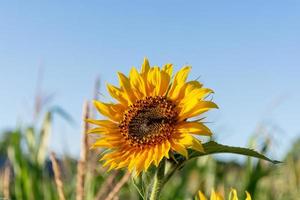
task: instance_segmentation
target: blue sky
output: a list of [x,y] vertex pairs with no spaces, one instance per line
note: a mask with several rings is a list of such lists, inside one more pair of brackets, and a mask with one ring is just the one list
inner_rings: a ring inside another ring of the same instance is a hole
[[106,82],[117,83],[116,71],[128,73],[132,65],[139,67],[146,55],[152,64],[159,65],[170,62],[178,69],[183,65],[193,65],[191,79],[199,77],[206,86],[215,90],[214,99],[221,109],[209,113],[210,126],[217,134],[217,141],[233,145],[244,146],[260,121],[267,124],[276,139],[274,155],[278,156],[288,148],[293,140],[300,135],[299,119],[300,85],[300,1],[256,1],[132,1],[128,2],[116,1],[42,1],[10,1],[0,4],[0,130],[12,127],[21,122],[25,123],[32,119],[32,101],[35,93],[39,68],[43,70],[43,80],[41,86],[46,93],[55,93],[53,104],[61,105],[75,120],[77,125],[68,125],[56,117],[50,148],[60,152],[65,151],[75,155],[79,152],[81,113],[82,104],[85,99],[91,99],[94,80],[99,74],[102,85],[100,92],[106,94],[103,86]]

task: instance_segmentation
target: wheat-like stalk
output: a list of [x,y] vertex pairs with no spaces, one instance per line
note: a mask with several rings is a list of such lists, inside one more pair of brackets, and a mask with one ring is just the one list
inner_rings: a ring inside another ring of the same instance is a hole
[[113,184],[113,182],[118,174],[118,171],[113,171],[105,180],[101,187],[98,191],[96,195],[95,200],[101,200],[104,195],[112,188]]
[[9,165],[6,165],[5,170],[4,168],[3,184],[3,191],[4,199],[9,199],[10,193],[9,191],[10,187],[9,189],[10,185],[10,181],[11,169]]
[[131,174],[128,171],[122,178],[115,186],[112,190],[108,195],[105,200],[113,200],[116,196],[125,183],[127,182],[130,177]]
[[61,200],[65,200],[65,197],[63,191],[63,183],[61,178],[61,174],[58,163],[56,159],[55,154],[52,152],[50,155],[51,163],[52,161],[52,166],[54,173],[55,181],[58,192],[59,198]]
[[80,160],[78,161],[77,170],[77,176],[76,195],[76,200],[83,200],[84,198],[84,189],[85,175],[87,159],[88,149],[88,138],[86,133],[88,129],[88,124],[86,121],[86,120],[89,116],[89,109],[88,102],[84,102],[83,109],[83,122],[82,139],[80,156]]

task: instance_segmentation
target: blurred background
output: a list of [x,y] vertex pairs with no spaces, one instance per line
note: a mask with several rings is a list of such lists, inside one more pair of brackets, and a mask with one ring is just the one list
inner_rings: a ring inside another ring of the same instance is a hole
[[[209,125],[215,134],[214,139],[223,144],[251,147],[277,160],[290,160],[279,167],[234,155],[219,156],[193,161],[183,172],[188,179],[173,181],[168,191],[179,192],[171,198],[169,192],[164,193],[166,199],[188,199],[199,187],[208,192],[213,186],[223,191],[231,187],[256,192],[257,199],[276,199],[265,195],[272,195],[271,183],[278,179],[278,199],[297,199],[300,188],[299,140],[300,132],[299,123],[300,103],[300,61],[299,57],[300,47],[300,1],[258,1],[249,2],[233,1],[186,2],[182,1],[142,1],[123,2],[119,1],[102,2],[64,1],[33,2],[13,1],[0,3],[0,132],[1,152],[0,165],[4,178],[11,177],[8,186],[4,184],[1,198],[8,191],[11,199],[37,199],[43,196],[47,187],[55,191],[54,182],[43,188],[37,197],[27,195],[26,177],[32,177],[32,165],[36,171],[36,177],[40,180],[53,179],[52,169],[46,170],[49,161],[49,152],[55,152],[62,167],[69,170],[62,170],[63,182],[76,178],[76,164],[81,151],[82,107],[84,101],[98,98],[104,101],[111,100],[105,90],[105,83],[118,84],[116,73],[120,71],[128,74],[132,66],[140,67],[145,56],[149,59],[151,65],[162,65],[166,63],[173,63],[176,70],[185,65],[192,65],[191,79],[199,78],[205,85],[215,91],[213,98],[220,108],[207,114]],[[89,195],[84,199],[94,199],[99,188],[111,175],[103,172],[97,180],[85,181],[91,183]],[[74,198],[73,187],[63,189],[67,200]],[[281,187],[289,176],[293,187],[288,189]],[[241,173],[245,177],[240,185],[236,185]],[[100,166],[95,159],[91,159],[96,169]],[[20,170],[20,185],[17,184],[18,170]],[[120,195],[128,195],[129,186]],[[55,192],[48,199],[58,199]],[[287,174],[287,169],[294,169],[293,174]],[[30,168],[25,172],[21,172],[25,165]],[[116,179],[123,177],[121,173],[115,175]],[[4,172],[11,168],[9,177]],[[251,173],[260,174],[251,179]],[[199,180],[191,180],[189,177],[199,177]],[[63,165],[65,156],[68,163]],[[187,182],[194,186],[188,187]]]

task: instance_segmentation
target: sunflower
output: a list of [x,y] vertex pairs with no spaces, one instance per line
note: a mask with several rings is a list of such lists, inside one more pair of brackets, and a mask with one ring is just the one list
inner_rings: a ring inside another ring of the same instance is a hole
[[[106,103],[96,100],[92,101],[94,105],[99,112],[107,118],[103,120],[88,119],[87,121],[97,126],[87,132],[101,135],[93,145],[94,148],[105,148],[109,151],[105,151],[101,160],[104,161],[104,166],[108,166],[110,171],[111,169],[128,168],[129,172],[134,171],[138,174],[142,171],[146,171],[152,163],[157,166],[164,157],[169,158],[170,153],[178,153],[188,158],[188,153],[187,148],[191,148],[198,151],[203,152],[204,150],[201,143],[195,136],[200,135],[211,136],[213,132],[201,122],[199,115],[213,108],[217,108],[216,104],[206,98],[210,94],[214,92],[210,89],[204,88],[198,80],[186,81],[192,67],[186,66],[182,68],[173,76],[173,68],[172,64],[166,64],[161,68],[156,66],[150,67],[148,60],[145,58],[140,71],[133,67],[130,72],[129,77],[119,72],[118,75],[120,87],[107,84],[108,93],[118,102],[114,103]],[[193,121],[188,119],[193,117]]]
[[[210,200],[224,200],[223,196],[219,193],[215,192],[215,190],[213,190],[211,191]],[[235,189],[231,189],[231,190],[229,194],[228,200],[238,200],[237,191]],[[207,200],[207,199],[204,194],[200,191],[198,193],[198,199],[201,200]],[[246,199],[244,200],[251,200],[251,196],[246,190]]]

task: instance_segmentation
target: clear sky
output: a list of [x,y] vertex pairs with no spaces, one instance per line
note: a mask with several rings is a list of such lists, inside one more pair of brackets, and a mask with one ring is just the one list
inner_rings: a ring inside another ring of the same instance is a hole
[[[85,99],[91,99],[94,81],[99,74],[102,86],[107,82],[117,83],[116,71],[128,72],[132,66],[140,66],[144,57],[148,57],[151,64],[160,65],[169,62],[173,63],[178,70],[184,64],[193,65],[191,78],[199,78],[206,86],[215,90],[214,100],[221,108],[210,113],[208,118],[212,123],[208,125],[217,133],[217,141],[227,144],[244,146],[256,128],[258,123],[262,121],[267,124],[276,139],[274,146],[276,156],[287,149],[295,138],[300,135],[300,109],[299,105],[300,99],[300,1],[178,1],[125,1],[92,1],[9,1],[0,3],[0,127],[1,131],[14,126],[19,122],[26,122],[32,120],[32,108],[39,68],[43,70],[43,80],[41,86],[46,93],[55,93],[54,103],[64,108],[76,121],[76,125],[68,125],[56,117],[51,143],[51,149],[70,152],[75,156],[79,151],[81,112],[82,104]],[[106,94],[103,86],[99,92]]]

